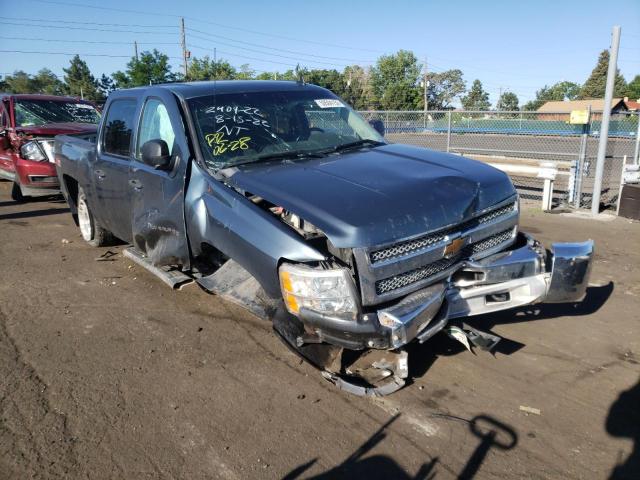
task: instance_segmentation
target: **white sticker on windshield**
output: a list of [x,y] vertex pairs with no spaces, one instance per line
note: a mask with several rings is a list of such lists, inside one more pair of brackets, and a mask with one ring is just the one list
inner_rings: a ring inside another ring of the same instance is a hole
[[315,102],[320,108],[327,108],[344,107],[344,105],[340,100],[334,99],[328,99],[324,98],[326,99],[316,99]]
[[77,108],[85,109],[89,109],[93,110],[95,108],[91,105],[78,103],[73,105]]

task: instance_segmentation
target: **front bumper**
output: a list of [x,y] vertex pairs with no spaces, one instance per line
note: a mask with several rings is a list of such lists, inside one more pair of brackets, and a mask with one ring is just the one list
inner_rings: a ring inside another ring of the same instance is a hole
[[[59,192],[59,181],[55,164],[47,161],[38,162],[17,158],[15,165],[17,180],[23,190],[23,194],[37,196],[40,191],[44,195]],[[28,193],[25,189],[29,189]]]
[[494,254],[479,261],[467,261],[446,280],[409,294],[398,302],[380,309],[375,312],[362,314],[356,321],[334,318],[308,311],[302,311],[300,318],[321,340],[351,349],[375,348],[382,349],[396,349],[416,339],[423,343],[445,327],[450,319],[489,313],[540,302],[555,303],[565,303],[578,302],[584,298],[588,284],[595,243],[591,240],[579,243],[555,243],[548,252],[535,240],[521,233],[515,248]]

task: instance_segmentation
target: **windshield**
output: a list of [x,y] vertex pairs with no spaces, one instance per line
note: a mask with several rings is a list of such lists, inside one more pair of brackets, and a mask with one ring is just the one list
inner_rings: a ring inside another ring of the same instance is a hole
[[24,127],[31,126],[39,126],[54,123],[63,123],[67,122],[95,124],[99,122],[100,115],[93,105],[86,103],[70,101],[63,101],[39,99],[29,100],[17,100],[14,107],[15,111],[16,125]]
[[308,91],[257,92],[211,95],[188,100],[195,123],[198,137],[207,165],[215,169],[224,168],[234,165],[270,159],[300,157],[340,150],[340,146],[373,146],[384,143],[383,138],[353,110],[329,92]]

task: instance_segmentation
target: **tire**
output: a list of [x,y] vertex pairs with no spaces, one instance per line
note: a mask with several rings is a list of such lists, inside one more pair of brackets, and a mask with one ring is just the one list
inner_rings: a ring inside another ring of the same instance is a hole
[[85,194],[81,187],[78,190],[77,208],[78,222],[82,238],[92,246],[97,247],[108,245],[113,242],[113,235],[107,230],[102,227],[95,219],[87,203]]
[[18,203],[22,203],[26,201],[29,197],[24,196],[22,193],[20,186],[17,182],[14,182],[12,186],[11,194],[11,198],[16,202]]

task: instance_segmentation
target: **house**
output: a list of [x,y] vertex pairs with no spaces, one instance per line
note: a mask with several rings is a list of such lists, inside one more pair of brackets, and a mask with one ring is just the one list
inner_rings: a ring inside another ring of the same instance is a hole
[[626,106],[628,111],[633,112],[640,112],[640,99],[635,100],[631,100],[627,97],[626,96],[623,100]]
[[[576,110],[587,110],[590,106],[592,111],[591,120],[597,120],[601,119],[604,108],[604,99],[589,99],[585,100],[561,101],[549,101],[542,105],[537,111],[539,120],[557,120],[568,121],[571,111]],[[623,113],[631,110],[627,107],[627,103],[638,103],[636,102],[628,102],[628,98],[613,98],[611,114]]]

